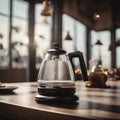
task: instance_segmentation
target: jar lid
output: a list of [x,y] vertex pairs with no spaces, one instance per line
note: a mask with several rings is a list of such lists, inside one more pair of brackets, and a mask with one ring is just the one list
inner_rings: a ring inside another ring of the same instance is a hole
[[92,72],[102,72],[102,66],[98,64],[94,66],[93,65]]

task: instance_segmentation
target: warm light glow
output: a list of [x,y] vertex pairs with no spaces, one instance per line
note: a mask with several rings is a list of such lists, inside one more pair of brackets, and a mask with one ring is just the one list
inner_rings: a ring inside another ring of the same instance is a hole
[[43,0],[43,7],[41,13],[42,16],[51,16],[53,12],[52,6],[51,5],[51,1],[49,1],[45,0],[44,2]]
[[98,20],[100,17],[101,16],[97,13],[95,13],[94,16],[94,20]]

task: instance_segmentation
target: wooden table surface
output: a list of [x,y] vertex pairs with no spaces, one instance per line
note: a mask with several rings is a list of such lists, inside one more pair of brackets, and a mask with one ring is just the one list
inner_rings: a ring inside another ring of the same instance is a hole
[[80,99],[76,102],[78,103],[70,104],[49,104],[37,103],[34,98],[35,98],[37,89],[37,83],[35,82],[30,82],[32,83],[27,82],[23,83],[10,83],[5,85],[8,86],[18,86],[18,89],[14,90],[14,93],[10,94],[0,94],[0,120],[27,120],[38,120],[36,119],[43,120],[81,120],[87,120],[89,119],[94,120],[98,119],[99,120],[113,120],[117,119],[120,120],[120,81],[113,81],[112,80],[111,85],[113,87],[104,89],[102,88],[86,88],[85,86],[85,82],[77,82],[76,85],[77,85],[76,90],[76,94],[79,98]]

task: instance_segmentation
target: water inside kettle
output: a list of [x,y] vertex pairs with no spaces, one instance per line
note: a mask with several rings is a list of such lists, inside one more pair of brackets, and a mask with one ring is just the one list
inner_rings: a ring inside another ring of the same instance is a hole
[[48,60],[50,61],[45,61],[44,64],[44,66],[41,70],[41,74],[39,74],[38,79],[45,80],[57,80],[55,81],[60,80],[69,80],[73,79],[74,75],[73,77],[73,74],[70,73],[73,72],[69,70],[71,70],[69,67],[68,63],[66,61],[54,60]]

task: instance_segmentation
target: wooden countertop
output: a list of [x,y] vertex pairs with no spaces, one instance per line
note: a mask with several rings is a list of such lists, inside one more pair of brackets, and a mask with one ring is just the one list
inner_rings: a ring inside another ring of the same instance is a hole
[[37,89],[37,84],[36,82],[26,83],[28,82],[22,83],[10,83],[5,85],[10,86],[18,86],[18,89],[14,90],[14,94],[0,94],[0,118],[4,119],[17,120],[38,120],[36,119],[43,120],[81,120],[89,120],[87,119],[96,120],[96,119],[103,120],[113,120],[117,119],[120,120],[120,81],[113,81],[112,80],[111,85],[113,87],[104,89],[102,88],[86,88],[85,86],[85,82],[79,82],[75,83],[77,84],[76,90],[77,90],[76,94],[79,98],[78,102],[74,104],[41,104],[36,102],[34,98],[35,98]]

